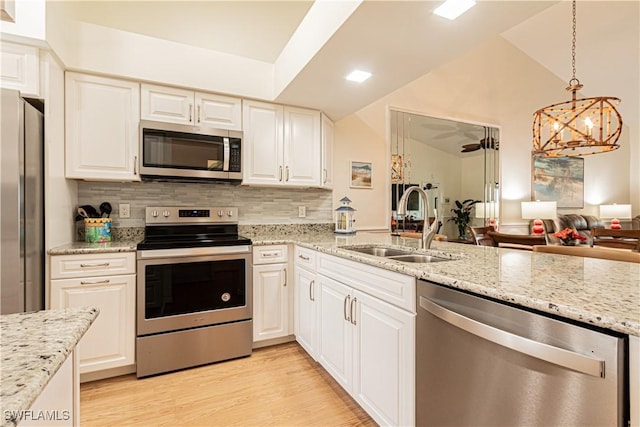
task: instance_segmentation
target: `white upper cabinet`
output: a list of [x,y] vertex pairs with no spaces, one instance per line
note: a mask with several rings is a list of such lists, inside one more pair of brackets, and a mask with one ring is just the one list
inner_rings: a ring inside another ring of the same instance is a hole
[[139,143],[138,129],[140,116],[140,88],[139,83],[71,72],[67,72],[65,79],[65,117],[66,131],[65,142],[66,178],[93,180],[139,181],[137,159]]
[[141,84],[141,119],[189,125],[203,125],[216,128],[242,131],[242,100],[237,98],[170,87],[145,84]]
[[35,47],[1,41],[0,44],[1,57],[0,76],[0,86],[4,88],[12,89],[20,91],[22,96],[40,96],[40,86],[39,82],[40,78],[39,67],[39,49]]
[[320,156],[320,115],[318,111],[272,104],[255,101],[244,101],[243,110],[244,135],[243,142],[243,184],[271,185],[278,186],[284,185],[304,187],[319,186],[321,165]]
[[334,124],[326,115],[322,114],[321,117],[321,145],[322,167],[321,186],[322,188],[331,189],[333,188],[333,156],[334,134]]

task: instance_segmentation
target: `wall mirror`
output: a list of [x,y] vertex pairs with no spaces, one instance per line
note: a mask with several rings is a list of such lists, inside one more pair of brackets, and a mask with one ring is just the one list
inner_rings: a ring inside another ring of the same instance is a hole
[[445,234],[449,241],[468,240],[471,236],[459,234],[457,224],[451,219],[455,214],[450,210],[456,208],[456,200],[463,201],[469,199],[481,201],[471,209],[469,226],[481,226],[499,218],[499,129],[495,127],[427,116],[390,109],[391,188],[389,194],[391,201],[391,230],[402,232],[422,231],[425,215],[417,192],[412,193],[407,205],[407,216],[403,218],[396,215],[397,203],[405,189],[412,185],[420,185],[428,195],[430,212],[428,220],[433,221],[433,208],[437,209],[441,224],[438,234]]

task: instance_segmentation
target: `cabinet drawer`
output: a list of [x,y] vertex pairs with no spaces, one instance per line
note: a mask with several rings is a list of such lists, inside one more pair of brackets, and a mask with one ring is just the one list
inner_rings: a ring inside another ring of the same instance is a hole
[[327,254],[318,254],[318,273],[324,275],[396,306],[415,313],[416,309],[415,298],[415,281],[414,277],[375,267]]
[[263,246],[253,247],[253,264],[255,265],[277,263],[284,263],[288,262],[288,250],[287,245],[272,245],[268,246]]
[[124,252],[120,253],[110,253],[67,255],[59,255],[51,257],[51,279],[58,279],[99,276],[108,275],[131,274],[136,272],[135,252]]
[[298,246],[295,246],[295,254],[294,258],[296,267],[302,267],[314,272],[315,272],[316,268],[316,251]]

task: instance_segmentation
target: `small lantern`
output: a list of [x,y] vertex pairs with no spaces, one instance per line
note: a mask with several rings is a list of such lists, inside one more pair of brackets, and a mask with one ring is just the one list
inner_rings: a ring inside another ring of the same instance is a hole
[[355,209],[349,206],[351,202],[349,198],[345,196],[339,201],[343,204],[335,210],[336,214],[335,223],[335,233],[346,234],[353,234],[356,232],[354,228],[354,221],[355,223],[354,215]]

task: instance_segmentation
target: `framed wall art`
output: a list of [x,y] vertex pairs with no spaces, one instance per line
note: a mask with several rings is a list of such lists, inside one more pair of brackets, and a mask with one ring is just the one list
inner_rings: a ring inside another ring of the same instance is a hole
[[533,158],[533,187],[532,192],[534,200],[547,201],[557,201],[557,208],[584,208],[584,159],[579,157],[564,157],[562,158]]
[[351,188],[365,188],[372,189],[372,162],[364,162],[350,161],[351,179]]

